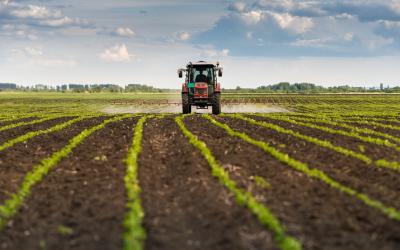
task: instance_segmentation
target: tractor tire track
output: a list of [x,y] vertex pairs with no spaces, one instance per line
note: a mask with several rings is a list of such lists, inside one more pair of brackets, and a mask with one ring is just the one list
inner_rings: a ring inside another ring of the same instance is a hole
[[24,143],[19,143],[10,148],[0,152],[0,204],[4,202],[9,196],[17,191],[26,173],[32,170],[32,166],[36,164],[42,159],[48,157],[53,153],[57,151],[67,144],[70,139],[81,132],[85,128],[101,123],[107,117],[100,117],[96,118],[88,118],[78,122],[60,131],[37,136],[30,139]]
[[124,183],[125,165],[123,160],[126,156],[133,135],[132,131],[138,118],[131,118],[108,124],[105,128],[98,131],[88,137],[82,144],[78,145],[68,157],[62,161],[54,170],[49,173],[43,181],[33,188],[32,195],[28,198],[18,214],[10,222],[4,231],[0,233],[0,240],[3,249],[37,249],[44,244],[46,249],[122,249],[122,224],[125,208],[125,192]]
[[[370,208],[360,201],[334,189],[327,185],[292,169],[273,158],[260,149],[237,138],[228,136],[224,130],[213,125],[206,120],[199,117],[189,117],[184,120],[188,128],[208,145],[219,162],[229,170],[232,177],[236,176],[235,182],[241,179],[243,185],[270,208],[271,210],[287,228],[287,232],[301,241],[305,249],[397,249],[400,245],[400,237],[396,234],[400,227],[400,223],[388,218],[375,209]],[[270,188],[255,189],[249,184],[253,176],[261,176],[270,184]]]
[[149,121],[144,128],[144,140],[142,144],[143,150],[139,158],[139,180],[142,191],[142,204],[145,211],[144,226],[147,231],[147,238],[145,244],[145,249],[277,249],[272,236],[247,209],[237,204],[229,191],[219,184],[218,180],[212,177],[210,168],[198,150],[191,145],[179,129],[172,116],[161,120],[157,119]]

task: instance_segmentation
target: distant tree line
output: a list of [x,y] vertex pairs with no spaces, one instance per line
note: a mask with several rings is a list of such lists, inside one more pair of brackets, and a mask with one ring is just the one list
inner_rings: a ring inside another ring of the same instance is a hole
[[387,87],[385,89],[381,83],[380,88],[376,88],[372,87],[371,88],[361,87],[353,87],[348,85],[329,87],[325,87],[313,84],[314,83],[297,83],[291,84],[288,82],[280,82],[280,83],[269,85],[263,85],[256,88],[242,88],[238,86],[234,89],[224,89],[223,88],[224,92],[233,93],[343,93],[358,92],[362,93],[367,92],[373,92],[396,93],[400,93],[400,87],[394,87],[391,88]]
[[[12,90],[13,91],[33,91],[40,92],[38,91],[57,92],[72,92],[79,93],[83,92],[92,93],[110,92],[119,93],[125,92],[160,93],[164,93],[179,92],[179,89],[162,89],[151,86],[140,84],[129,84],[124,87],[113,84],[66,84],[54,86],[39,84],[29,87],[19,86],[13,83],[0,83],[0,91]],[[256,88],[242,88],[238,86],[234,89],[227,89],[223,88],[223,92],[230,93],[349,93],[353,92],[364,93],[372,92],[393,93],[400,93],[400,87],[384,88],[382,83],[379,88],[354,87],[346,85],[331,87],[325,87],[310,83],[296,83],[292,84],[288,82],[280,82],[280,83],[268,85],[262,85]]]

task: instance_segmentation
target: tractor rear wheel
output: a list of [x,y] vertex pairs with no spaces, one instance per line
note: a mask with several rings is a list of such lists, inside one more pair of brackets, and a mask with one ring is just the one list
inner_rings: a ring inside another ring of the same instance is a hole
[[191,106],[189,102],[189,97],[187,93],[183,93],[185,94],[182,94],[182,110],[183,114],[187,114],[191,113]]
[[217,115],[221,113],[221,108],[220,97],[220,93],[215,93],[213,97],[213,101],[212,112],[214,115]]

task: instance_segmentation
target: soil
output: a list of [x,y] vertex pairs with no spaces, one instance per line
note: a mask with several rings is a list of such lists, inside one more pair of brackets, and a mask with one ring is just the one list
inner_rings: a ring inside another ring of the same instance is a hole
[[[98,118],[89,118],[75,123],[61,131],[54,132],[37,136],[30,139],[25,142],[15,144],[15,145],[0,152],[0,204],[1,204],[14,193],[19,189],[25,175],[31,170],[33,166],[40,162],[40,160],[50,156],[53,153],[59,150],[68,143],[70,139],[81,132],[85,128],[100,124],[106,117],[100,117]],[[52,124],[45,123],[48,125],[42,124],[43,128],[51,127]]]
[[[125,197],[124,180],[125,166],[123,160],[126,156],[132,140],[133,130],[135,123],[135,119],[129,119],[124,121],[109,124],[103,129],[89,136],[84,143],[75,148],[69,157],[65,159],[40,183],[33,188],[32,195],[28,198],[16,217],[12,220],[0,236],[0,240],[2,249],[37,249],[44,245],[46,249],[122,249],[122,224],[125,208]],[[63,233],[62,228],[68,229]]]
[[[37,119],[39,118],[33,117],[28,117],[26,118],[22,118],[16,119],[9,121],[4,121],[0,120],[0,127],[21,122],[27,122],[32,121]],[[7,119],[6,117],[5,119]]]
[[76,117],[60,117],[62,118],[57,118],[39,123],[36,124],[19,126],[15,128],[6,130],[4,131],[0,131],[0,145],[8,141],[9,140],[25,134],[29,132],[41,130],[46,129],[61,123],[65,122],[74,118]]
[[166,118],[162,120],[151,120],[146,126],[144,132],[143,152],[139,160],[139,177],[142,190],[142,198],[144,209],[146,213],[144,223],[148,236],[145,249],[276,249],[271,235],[248,210],[236,204],[231,194],[211,175],[211,171],[207,163],[196,148],[190,145],[172,118]]
[[285,121],[280,121],[273,119],[251,115],[249,117],[255,120],[263,121],[293,130],[305,135],[312,136],[322,140],[326,140],[330,142],[335,145],[350,149],[357,152],[362,153],[370,157],[375,160],[384,159],[391,161],[400,161],[400,153],[394,149],[388,147],[362,141],[356,138],[351,137],[347,136],[343,136],[338,134],[333,134],[316,129],[293,124]]
[[389,169],[376,167],[373,165],[369,165],[355,158],[345,156],[332,150],[313,144],[290,135],[281,133],[259,126],[250,124],[243,120],[227,118],[218,118],[221,122],[226,123],[235,130],[246,133],[251,137],[268,143],[280,151],[301,162],[305,163],[311,168],[315,168],[323,171],[335,180],[353,189],[368,195],[370,197],[383,202],[387,205],[393,206],[400,209],[400,186],[397,184],[400,183],[400,173]]
[[244,142],[237,138],[228,136],[223,129],[218,128],[200,117],[187,117],[186,122],[191,131],[207,144],[219,162],[229,170],[232,175],[236,176],[235,180],[243,180],[241,185],[246,186],[254,176],[260,176],[270,183],[270,188],[258,189],[258,190],[248,187],[260,201],[265,203],[287,228],[289,233],[301,241],[305,249],[398,249],[400,245],[400,238],[396,232],[400,229],[400,223],[389,219],[376,210],[367,206],[357,199],[340,192],[317,180],[313,179],[282,164],[257,147]]
[[[197,149],[191,145],[175,123],[173,115],[160,119],[149,119],[144,126],[143,149],[138,159],[142,204],[145,212],[144,225],[147,235],[144,249],[278,249],[270,231],[246,208],[237,204],[232,195],[211,173],[209,165]],[[53,169],[48,174],[41,182],[36,184],[16,215],[0,233],[0,249],[122,249],[123,220],[126,210],[124,179],[126,167],[124,161],[132,141],[133,130],[138,118],[132,118],[110,124],[89,136]],[[291,235],[298,239],[305,249],[318,250],[400,249],[400,223],[389,218],[376,209],[370,207],[356,198],[343,193],[280,162],[257,147],[231,136],[199,115],[193,115],[184,119],[187,128],[206,143],[218,161],[240,187],[253,194],[256,199],[269,208]],[[342,183],[364,192],[376,199],[397,207],[399,203],[398,174],[384,169],[377,170],[358,161],[314,146],[292,137],[283,135],[228,119],[215,117],[228,123],[237,130],[244,131],[257,139],[266,141],[295,158],[327,172]],[[103,121],[106,117],[85,119],[61,131],[38,136],[0,152],[0,205],[17,190],[27,172],[42,159],[61,149],[76,134]],[[282,126],[289,128],[351,148],[357,148],[362,144],[370,157],[385,158],[392,152],[384,148],[344,137],[281,122]]]

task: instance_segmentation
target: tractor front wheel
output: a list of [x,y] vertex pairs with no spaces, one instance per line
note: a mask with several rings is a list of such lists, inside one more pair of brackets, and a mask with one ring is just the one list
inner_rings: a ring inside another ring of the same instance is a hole
[[191,106],[189,102],[189,97],[187,93],[183,93],[185,94],[182,94],[182,108],[183,114],[187,114],[191,113]]
[[214,115],[217,115],[221,113],[221,108],[220,97],[220,93],[215,93],[213,97],[213,101],[212,112]]

